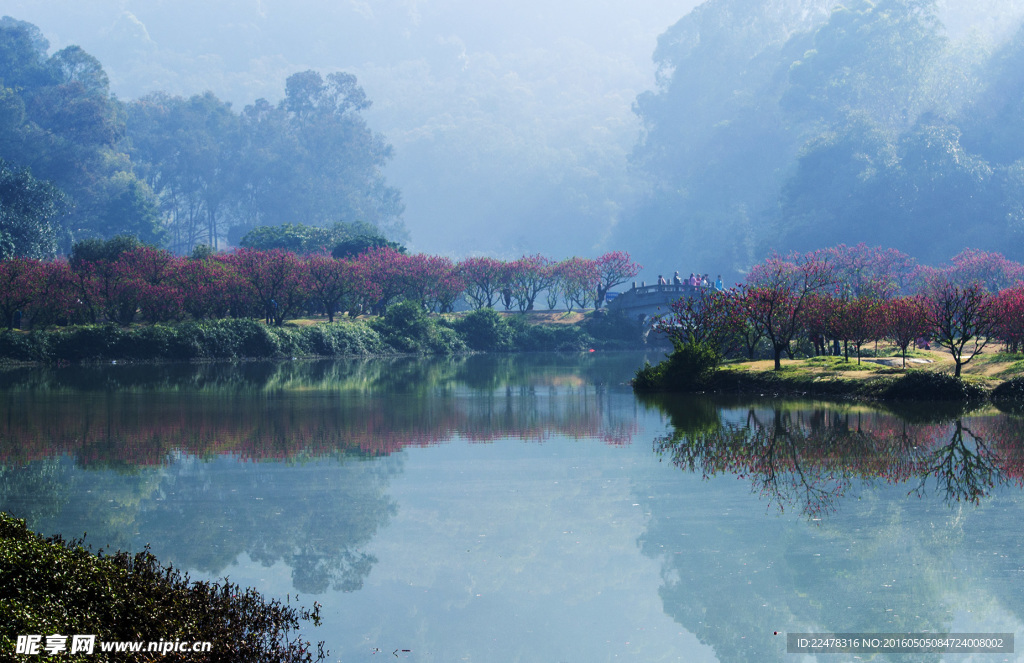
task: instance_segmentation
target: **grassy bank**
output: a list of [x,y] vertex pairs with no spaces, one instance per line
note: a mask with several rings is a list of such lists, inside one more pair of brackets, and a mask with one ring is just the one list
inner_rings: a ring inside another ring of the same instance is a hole
[[[4,660],[33,660],[46,653],[47,636],[58,634],[68,636],[60,653],[60,661],[100,662],[132,660],[128,654],[101,651],[101,643],[124,642],[185,642],[210,642],[209,652],[140,653],[137,660],[208,662],[248,661],[261,662],[305,662],[315,660],[309,643],[295,636],[302,621],[319,622],[318,607],[301,611],[277,601],[266,601],[258,592],[228,583],[192,582],[173,568],[161,566],[150,553],[95,555],[76,542],[65,542],[58,537],[45,538],[28,530],[24,522],[0,512],[0,657]],[[37,654],[14,657],[19,636],[43,636]],[[73,635],[95,635],[93,653],[71,653]]]
[[220,359],[262,359],[317,356],[332,357],[401,354],[449,354],[467,352],[577,351],[589,349],[622,349],[640,347],[639,330],[628,321],[603,314],[556,313],[506,314],[487,309],[470,313],[440,316],[428,315],[416,304],[401,303],[390,306],[385,316],[334,321],[298,320],[279,327],[246,318],[123,327],[114,324],[61,327],[45,330],[0,332],[0,362],[77,363],[95,361],[186,361]]
[[[859,363],[854,359],[846,361],[841,357],[817,357],[782,361],[782,370],[775,371],[771,360],[724,362],[697,381],[682,381],[669,379],[635,380],[633,385],[639,391],[708,391],[776,396],[806,396],[825,399],[962,401],[991,399],[996,400],[1024,399],[1024,355],[1011,353],[982,354],[964,366],[962,378],[952,377],[954,362],[949,354],[939,351],[917,351],[910,355],[904,369],[901,357],[887,353],[883,347],[877,356],[866,358]],[[660,376],[656,366],[638,371],[638,379],[646,369],[648,375]]]

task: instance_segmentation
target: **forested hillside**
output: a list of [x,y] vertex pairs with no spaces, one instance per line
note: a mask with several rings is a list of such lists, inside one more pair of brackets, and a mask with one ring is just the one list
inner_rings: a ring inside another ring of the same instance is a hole
[[216,248],[226,241],[235,244],[253,227],[289,222],[327,227],[337,223],[366,223],[398,239],[403,236],[401,194],[385,182],[381,169],[391,156],[391,147],[367,126],[360,113],[371,104],[353,76],[343,73],[298,72],[288,78],[283,99],[275,104],[260,99],[238,112],[211,91],[186,98],[156,93],[127,103],[112,95],[102,64],[79,47],[70,46],[50,54],[48,42],[36,26],[4,16],[0,21],[0,257],[21,256],[39,258],[68,253],[75,241],[126,234],[186,254],[201,244]]
[[[665,270],[671,268],[740,273],[770,251],[802,250],[861,241],[893,247],[934,265],[950,259],[966,245],[1002,252],[1019,261],[1024,252],[1024,30],[997,48],[982,40],[954,41],[948,37],[933,0],[858,0],[841,4],[802,0],[710,0],[661,35],[654,57],[659,69],[659,88],[639,95],[635,108],[645,127],[632,159],[650,187],[643,204],[620,229],[619,244]],[[651,246],[661,253],[649,259]]]

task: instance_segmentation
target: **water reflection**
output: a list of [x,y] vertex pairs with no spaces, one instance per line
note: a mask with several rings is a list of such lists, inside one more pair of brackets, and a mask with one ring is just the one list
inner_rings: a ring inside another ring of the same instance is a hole
[[708,477],[729,473],[751,481],[753,490],[780,509],[796,508],[809,517],[833,513],[852,486],[874,481],[909,485],[909,492],[923,496],[933,490],[947,501],[977,503],[1001,484],[1024,484],[1022,469],[1024,450],[1018,420],[990,411],[969,411],[959,405],[932,404],[883,410],[838,405],[758,402],[749,403],[653,396],[642,399],[647,405],[664,413],[669,419],[671,432],[655,440],[655,452],[681,469]]
[[601,439],[610,444],[628,444],[637,427],[631,412],[614,413],[609,409],[607,389],[622,375],[620,364],[637,360],[613,356],[581,365],[578,356],[531,365],[530,357],[516,362],[512,357],[475,356],[451,359],[374,361],[216,364],[185,366],[123,366],[8,371],[0,384],[0,464],[20,464],[65,453],[87,467],[132,467],[161,464],[180,453],[201,457],[227,453],[246,459],[280,459],[323,456],[342,451],[382,456],[407,447],[429,445],[458,437],[476,441],[510,438],[541,441],[553,434]]
[[353,361],[85,367],[7,371],[0,380],[0,508],[25,519],[36,530],[78,537],[85,531],[94,545],[135,551],[147,543],[164,562],[218,576],[243,556],[266,567],[282,563],[290,570],[293,589],[306,593],[358,590],[377,559],[365,547],[396,512],[388,493],[392,478],[403,471],[403,449],[459,439],[480,442],[509,438],[541,442],[553,436],[598,439],[615,446],[629,443],[637,425],[631,409],[611,404],[610,392],[623,369],[637,359],[611,356],[581,363],[579,356],[538,358],[470,357],[429,360]]
[[[136,549],[149,542],[159,558],[191,571],[240,580],[270,593],[316,593],[330,619],[322,633],[338,660],[377,660],[375,652],[411,648],[417,660],[652,660],[786,661],[785,632],[1014,632],[1024,623],[1024,559],[1017,525],[1024,517],[1021,483],[1021,419],[990,410],[884,409],[811,403],[663,397],[638,401],[623,383],[643,358],[609,357],[478,357],[450,359],[67,369],[22,373],[0,390],[0,505],[39,529],[74,536],[86,531],[94,545]],[[937,656],[888,657],[883,660],[943,660]]]
[[255,463],[237,463],[235,458],[221,457],[204,462],[192,457],[182,457],[164,467],[82,471],[67,457],[35,461],[19,467],[0,466],[0,508],[27,520],[35,530],[87,536],[87,542],[109,548],[136,550],[148,543],[163,561],[185,569],[219,575],[242,554],[267,567],[282,561],[290,570],[294,589],[313,594],[328,590],[352,591],[360,588],[376,559],[362,550],[395,513],[395,505],[387,493],[391,477],[402,468],[399,460],[371,463],[359,458],[338,456],[287,467]]

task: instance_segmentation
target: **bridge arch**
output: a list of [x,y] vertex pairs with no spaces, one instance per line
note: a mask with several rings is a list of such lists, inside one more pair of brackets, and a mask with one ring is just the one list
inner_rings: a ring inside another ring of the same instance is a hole
[[672,303],[682,298],[693,298],[702,286],[692,286],[688,284],[665,284],[663,285],[645,285],[638,287],[634,287],[627,291],[616,295],[608,304],[608,312],[619,312],[643,325],[645,339],[657,316],[669,312]]

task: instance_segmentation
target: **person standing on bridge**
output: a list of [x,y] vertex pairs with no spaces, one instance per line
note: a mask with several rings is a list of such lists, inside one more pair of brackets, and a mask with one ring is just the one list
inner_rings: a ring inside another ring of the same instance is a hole
[[715,290],[720,292],[724,290],[724,284],[721,275],[718,275],[714,285]]
[[674,274],[673,281],[673,285],[682,285],[682,280],[680,276],[678,271],[675,271]]

